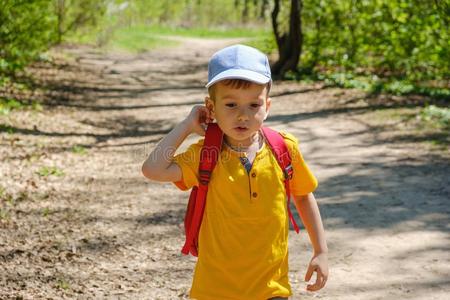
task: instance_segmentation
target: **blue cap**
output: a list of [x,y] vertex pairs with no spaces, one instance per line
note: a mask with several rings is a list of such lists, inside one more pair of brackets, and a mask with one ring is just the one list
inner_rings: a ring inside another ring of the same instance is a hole
[[271,81],[271,74],[269,62],[267,56],[263,53],[256,49],[248,46],[240,45],[234,45],[225,48],[215,53],[210,59],[208,67],[208,82],[205,87],[208,88],[216,82],[227,79],[241,79],[246,80],[260,84],[265,84]]

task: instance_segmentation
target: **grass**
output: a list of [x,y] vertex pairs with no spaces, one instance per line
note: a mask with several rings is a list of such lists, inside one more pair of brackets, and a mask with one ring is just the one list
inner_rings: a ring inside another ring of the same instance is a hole
[[41,111],[42,107],[39,104],[35,103],[29,103],[31,104],[24,103],[12,98],[0,98],[0,115],[8,115],[11,111],[16,110],[21,110],[29,108],[36,108],[36,110],[40,109]]
[[[3,201],[11,206],[13,205],[13,200],[11,195],[7,193],[4,187],[0,186],[0,203],[1,205]],[[0,206],[0,221],[7,221],[9,220],[11,216],[10,217],[9,209]]]
[[56,283],[56,288],[64,290],[66,290],[70,289],[70,285],[69,282],[68,282],[64,279],[58,279]]
[[423,121],[431,123],[434,126],[438,128],[442,128],[448,130],[450,130],[450,108],[444,108],[438,107],[434,105],[430,105],[421,110],[420,116]]
[[66,175],[64,173],[64,172],[56,167],[49,167],[46,166],[42,167],[35,173],[42,177],[49,177],[47,176],[53,175],[59,177]]
[[338,72],[332,72],[328,73],[318,73],[309,75],[289,73],[286,74],[286,79],[291,80],[310,82],[313,81],[323,81],[326,85],[344,88],[355,88],[365,91],[370,95],[375,95],[383,93],[400,96],[415,95],[420,95],[429,97],[438,100],[450,100],[450,89],[446,88],[419,86],[419,85],[406,79],[386,78],[380,78],[375,75],[371,76],[363,75],[357,75],[352,73]]
[[12,78],[5,75],[0,74],[0,95],[3,94],[0,98],[0,116],[4,115],[8,115],[11,111],[16,110],[20,110],[29,109],[37,111],[42,111],[43,109],[41,104],[35,100],[28,100],[28,96],[23,99],[15,99],[14,96],[5,96],[9,94],[4,91],[14,91],[13,93],[25,94],[29,94],[32,92],[33,88],[27,84],[19,82],[15,82]]
[[33,87],[25,78],[15,79],[12,75],[0,74],[0,116],[8,115],[11,112],[15,110],[30,110],[41,111],[43,110],[42,106],[39,102],[35,100],[31,100],[30,98],[34,91]]
[[137,25],[137,26],[124,27],[115,31],[109,43],[109,47],[123,49],[134,53],[147,51],[151,49],[162,47],[174,46],[178,44],[177,42],[168,40],[164,37],[174,36],[208,38],[249,38],[267,35],[266,31],[259,29],[229,28],[190,28],[174,27],[152,26]]
[[19,198],[18,199],[14,199],[14,197],[10,194],[6,192],[5,188],[0,186],[0,202],[6,203],[7,205],[11,206],[15,206],[16,202],[16,200],[20,201],[24,199],[26,196],[22,195],[24,194],[23,192],[21,193]]
[[71,152],[76,154],[80,154],[83,155],[87,153],[86,147],[85,149],[83,146],[76,145],[72,147]]
[[326,85],[344,88],[354,88],[365,91],[368,96],[375,96],[381,93],[406,97],[413,95],[418,95],[423,96],[423,103],[441,103],[444,107],[432,105],[409,107],[405,107],[378,109],[374,111],[376,119],[382,123],[387,122],[397,124],[396,126],[399,131],[409,134],[411,140],[423,141],[432,145],[441,150],[447,151],[450,144],[449,132],[450,128],[450,89],[446,88],[430,87],[421,86],[406,79],[386,78],[380,78],[376,76],[370,76],[358,75],[350,73],[333,73],[314,74],[308,76],[304,76],[292,73],[288,74],[288,79],[303,81],[323,81]]
[[8,220],[9,220],[11,216],[10,215],[8,210],[0,208],[0,221],[3,220],[7,221]]
[[118,49],[127,51],[133,53],[139,53],[147,51],[152,49],[164,47],[174,46],[178,44],[177,42],[158,37],[153,33],[144,29],[145,28],[125,27],[127,28],[122,28],[114,32],[113,36],[107,45],[107,48]]
[[14,99],[0,99],[0,115],[5,115],[9,114],[12,110],[17,109],[22,109],[26,106],[25,105],[18,101]]
[[432,146],[437,150],[448,151],[450,143],[450,126],[449,121],[450,113],[450,109],[430,105],[423,107],[403,107],[378,109],[370,112],[365,118],[367,120],[373,119],[374,125],[388,126],[393,126],[399,137],[403,137],[407,140],[414,142],[422,141]]
[[42,215],[43,217],[47,217],[51,212],[51,210],[47,207],[42,210]]
[[15,99],[11,98],[0,98],[0,116],[3,115],[8,115],[11,111],[16,110],[21,110],[30,109],[36,111],[42,111],[43,109],[41,104],[35,101],[33,101],[30,103],[24,103]]
[[267,30],[255,28],[230,28],[226,27],[206,28],[190,28],[175,26],[165,26],[133,25],[131,26],[123,27],[113,30],[108,37],[103,36],[100,33],[96,34],[89,33],[69,38],[69,41],[74,42],[95,44],[102,40],[106,40],[104,48],[113,50],[115,49],[124,50],[133,53],[138,53],[148,51],[156,48],[176,46],[178,42],[167,39],[167,37],[174,36],[205,38],[246,38],[265,37],[269,35]]
[[266,30],[259,28],[251,29],[253,28],[231,28],[227,27],[215,28],[194,28],[179,27],[151,26],[135,26],[131,29],[139,31],[144,31],[150,33],[154,35],[167,36],[181,36],[190,37],[213,38],[236,38],[255,37],[268,34]]

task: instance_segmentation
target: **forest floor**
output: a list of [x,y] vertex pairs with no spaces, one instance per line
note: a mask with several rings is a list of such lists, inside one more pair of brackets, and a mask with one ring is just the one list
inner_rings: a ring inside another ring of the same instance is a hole
[[[87,46],[66,46],[53,51],[53,62],[36,63],[28,72],[34,76],[32,83],[38,92],[26,96],[42,102],[42,109],[14,110],[0,117],[0,299],[98,299],[187,299],[196,259],[180,255],[183,239],[182,222],[189,193],[177,191],[174,185],[150,182],[141,175],[141,164],[158,141],[189,113],[192,105],[203,102],[208,59],[213,52],[237,40],[223,40],[182,38],[178,47],[162,48],[139,54],[106,53]],[[290,233],[290,277],[295,299],[447,299],[450,292],[450,245],[449,241],[450,157],[448,148],[428,143],[429,133],[415,129],[414,118],[408,122],[397,117],[405,106],[405,114],[412,112],[408,104],[422,99],[412,97],[368,96],[362,91],[329,87],[316,83],[274,82],[272,107],[266,125],[292,133],[299,138],[301,151],[320,183],[316,193],[325,227],[329,249],[330,276],[326,288],[316,293],[306,292],[304,278],[312,251],[306,231]],[[192,135],[181,148],[200,138]],[[448,138],[437,132],[437,138]]]

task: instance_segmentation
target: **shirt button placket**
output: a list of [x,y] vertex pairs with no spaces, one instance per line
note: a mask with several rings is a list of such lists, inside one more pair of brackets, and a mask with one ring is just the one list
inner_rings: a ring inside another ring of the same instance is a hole
[[252,171],[250,174],[251,178],[250,182],[251,182],[250,186],[251,190],[251,198],[254,199],[252,200],[257,199],[258,195],[257,191],[256,176],[257,176],[255,171]]

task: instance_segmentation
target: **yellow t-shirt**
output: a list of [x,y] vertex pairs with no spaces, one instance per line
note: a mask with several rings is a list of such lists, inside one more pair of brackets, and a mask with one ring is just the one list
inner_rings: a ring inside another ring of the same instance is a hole
[[[292,294],[288,276],[288,244],[289,218],[287,212],[287,204],[282,171],[268,145],[264,145],[257,153],[249,174],[245,169],[239,158],[239,154],[224,146],[216,166],[212,173],[208,191],[205,210],[199,235],[199,253],[190,294],[191,298],[201,300],[243,299],[262,300],[277,296],[287,297]],[[304,161],[298,149],[298,143],[294,136],[283,133],[284,138],[292,159],[293,177],[289,184],[292,195],[303,195],[314,191],[318,182]],[[182,170],[182,180],[173,183],[183,191],[198,185],[198,170],[200,151],[203,144],[203,138],[196,143],[192,144],[186,151],[175,156],[174,160]]]

